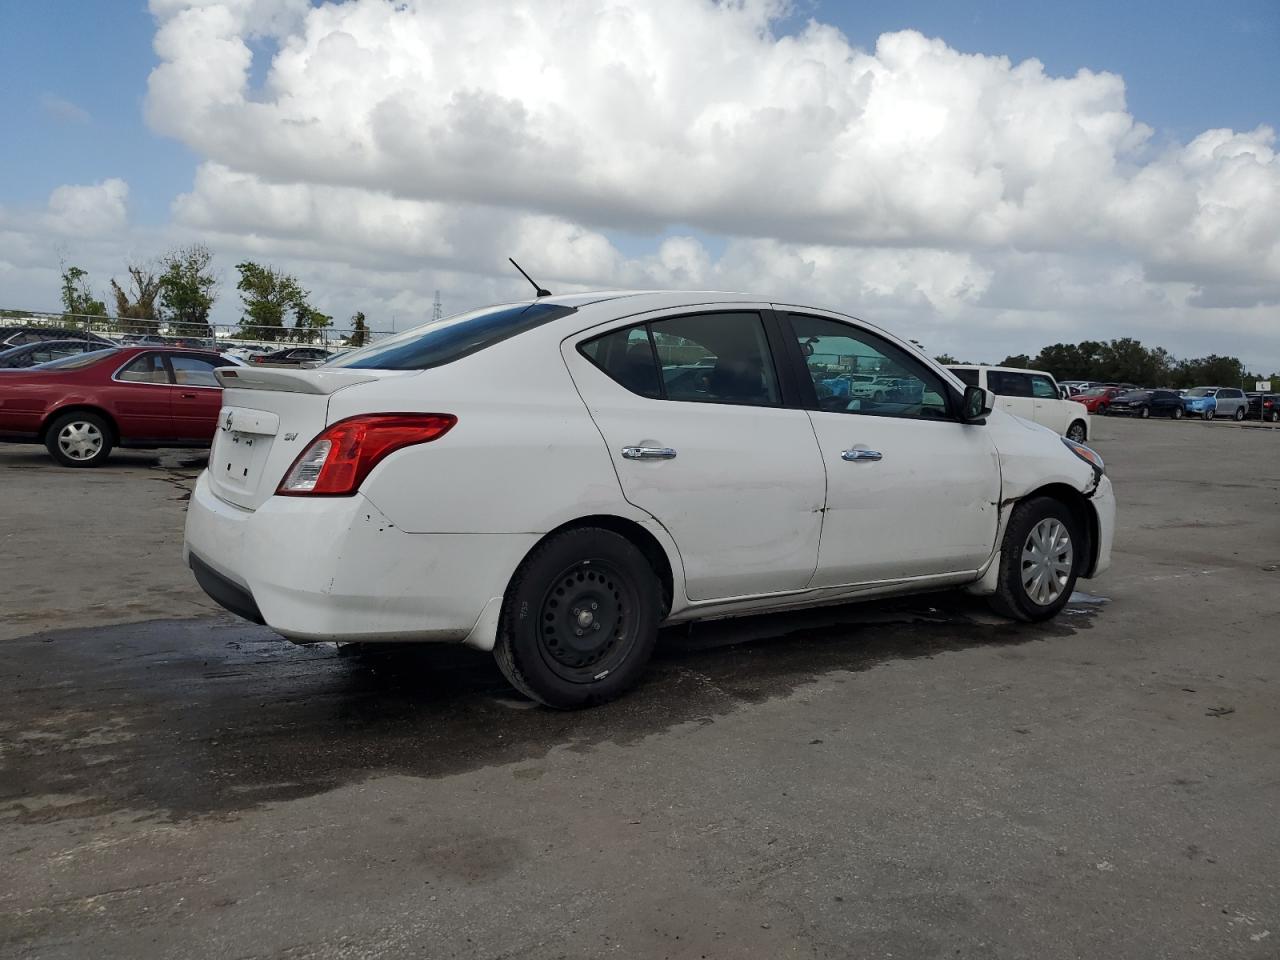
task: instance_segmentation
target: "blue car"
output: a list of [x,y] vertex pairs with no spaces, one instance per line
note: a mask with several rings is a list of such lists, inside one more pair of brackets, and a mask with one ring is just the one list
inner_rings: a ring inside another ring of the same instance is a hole
[[1215,418],[1217,405],[1215,395],[1218,388],[1210,387],[1196,387],[1187,391],[1183,398],[1184,408],[1187,414],[1201,417],[1206,420],[1211,420]]

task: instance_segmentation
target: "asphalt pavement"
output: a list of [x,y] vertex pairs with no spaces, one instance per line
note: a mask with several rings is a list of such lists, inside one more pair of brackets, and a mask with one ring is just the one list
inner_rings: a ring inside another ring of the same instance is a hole
[[1043,627],[1005,623],[974,601],[951,594],[668,630],[647,681],[623,701],[572,715],[536,708],[509,690],[488,656],[452,646],[343,652],[331,645],[295,646],[211,608],[180,567],[181,511],[198,463],[187,454],[128,454],[98,472],[57,469],[34,448],[0,448],[0,822],[0,957],[782,958],[787,957],[1277,958],[1280,946],[1280,430],[1213,423],[1094,421],[1120,505],[1114,569],[1079,593],[1061,617]]

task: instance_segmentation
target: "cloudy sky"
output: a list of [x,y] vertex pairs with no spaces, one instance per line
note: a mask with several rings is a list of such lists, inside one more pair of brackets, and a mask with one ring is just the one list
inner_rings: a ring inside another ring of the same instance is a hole
[[1060,340],[1133,336],[1185,356],[1228,352],[1267,372],[1280,369],[1280,5],[1273,0],[1144,0],[1037,5],[1007,0],[905,0],[891,5],[810,0],[351,0],[329,3],[288,0],[11,0],[0,7],[6,174],[0,178],[0,306],[55,310],[59,257],[88,269],[99,295],[127,263],[197,239],[213,247],[223,279],[215,320],[238,318],[234,263],[252,257],[292,271],[339,322],[359,308],[379,330],[426,319],[437,288],[449,313],[528,292],[505,264],[511,255],[552,290],[629,287],[730,289],[842,309],[966,359],[995,360]]

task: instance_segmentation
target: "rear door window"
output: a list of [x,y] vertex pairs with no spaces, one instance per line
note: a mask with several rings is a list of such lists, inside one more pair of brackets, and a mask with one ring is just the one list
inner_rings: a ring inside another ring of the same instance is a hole
[[1029,397],[1033,396],[1031,380],[1030,376],[1024,373],[993,370],[987,370],[987,377],[988,388],[997,395],[1013,397]]
[[614,331],[583,344],[579,350],[608,376],[633,393],[654,399],[662,398],[658,368],[646,325],[642,325]]
[[331,361],[333,367],[398,370],[421,370],[446,364],[544,324],[576,312],[576,308],[554,303],[535,302],[490,308],[443,321],[421,326],[357,350]]
[[956,368],[949,368],[952,373],[966,385],[975,387],[979,386],[979,371],[970,369]]
[[634,393],[654,399],[774,407],[781,403],[776,373],[760,315],[753,312],[723,312],[674,317],[610,332],[580,345],[579,351],[617,383]]

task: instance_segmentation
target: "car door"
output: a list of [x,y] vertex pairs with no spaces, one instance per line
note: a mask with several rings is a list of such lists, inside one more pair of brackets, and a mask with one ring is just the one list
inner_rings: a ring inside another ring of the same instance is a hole
[[[565,341],[563,353],[577,387],[606,444],[626,500],[659,521],[674,538],[683,565],[687,595],[693,601],[800,590],[810,581],[816,565],[825,489],[824,469],[807,415],[784,397],[767,335],[764,305],[734,305],[697,311],[662,311],[609,324]],[[691,365],[705,366],[705,371],[689,376]]]
[[180,440],[189,442],[210,441],[214,434],[222,401],[222,390],[213,373],[217,367],[233,365],[229,361],[216,355],[171,353],[168,357],[175,383],[172,401],[172,412],[175,436]]
[[[815,343],[824,354],[841,356],[860,370],[877,370],[921,384],[923,390],[902,393],[879,403],[856,398],[810,396],[810,417],[827,473],[827,491],[817,569],[810,586],[827,587],[975,572],[993,551],[997,530],[1001,483],[997,450],[985,425],[961,424],[956,416],[960,394],[923,361],[887,337],[843,318],[818,313],[791,311],[781,317],[788,344]],[[819,375],[803,352],[795,351],[791,361],[806,368],[805,383]]]
[[123,441],[158,441],[171,440],[175,436],[172,417],[172,399],[173,389],[163,352],[148,351],[139,354],[118,369],[103,390],[105,404],[117,423]]
[[1064,435],[1069,425],[1068,420],[1070,409],[1067,405],[1070,401],[1064,400],[1052,378],[1043,374],[1025,374],[1030,384],[1033,403],[1033,417],[1034,421],[1055,431]]
[[1030,376],[1021,372],[992,369],[987,369],[986,373],[988,389],[997,395],[997,407],[1008,413],[1035,422],[1035,404]]
[[1235,416],[1238,410],[1246,404],[1242,390],[1231,388],[1223,388],[1217,393],[1218,413],[1223,416]]

